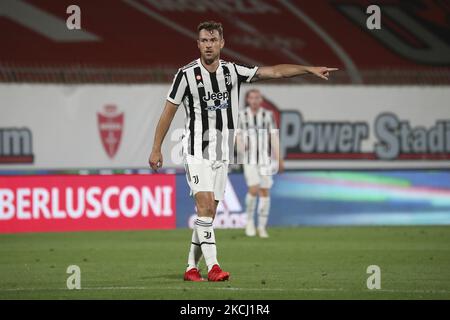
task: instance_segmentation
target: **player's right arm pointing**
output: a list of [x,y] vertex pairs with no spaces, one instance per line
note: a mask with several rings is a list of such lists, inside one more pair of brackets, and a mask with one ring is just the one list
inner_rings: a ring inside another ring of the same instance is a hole
[[337,71],[339,68],[318,67],[289,64],[279,64],[279,65],[259,67],[253,78],[252,76],[251,82],[262,80],[278,79],[285,78],[289,78],[294,77],[305,74],[312,74],[325,80],[329,80],[328,79],[330,72]]
[[176,105],[169,101],[166,101],[165,107],[162,113],[156,128],[155,132],[154,141],[151,153],[149,159],[149,164],[152,169],[156,171],[158,169],[162,167],[163,163],[163,159],[161,151],[162,144],[168,130],[177,110],[177,105]]

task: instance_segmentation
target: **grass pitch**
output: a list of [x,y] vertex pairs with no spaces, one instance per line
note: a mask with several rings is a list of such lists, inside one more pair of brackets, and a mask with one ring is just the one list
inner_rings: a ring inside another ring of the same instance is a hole
[[[303,228],[270,228],[270,239],[246,238],[241,230],[216,230],[219,258],[222,268],[231,273],[231,281],[218,283],[198,283],[184,282],[182,278],[186,264],[192,231],[185,229],[166,231],[56,233],[0,235],[0,299],[450,299],[450,227],[351,227]],[[378,265],[381,269],[381,290],[367,290],[366,282],[369,275],[365,271],[369,265]],[[66,281],[69,276],[66,272],[68,265],[78,265],[81,269],[81,290],[67,290]],[[202,261],[202,275],[206,276],[206,267]]]

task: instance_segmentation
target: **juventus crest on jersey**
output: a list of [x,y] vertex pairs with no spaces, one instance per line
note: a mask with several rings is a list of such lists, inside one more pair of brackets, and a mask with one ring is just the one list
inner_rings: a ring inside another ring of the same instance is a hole
[[203,66],[201,60],[197,59],[178,70],[168,94],[167,100],[177,105],[183,103],[186,114],[185,128],[182,141],[183,153],[191,155],[197,158],[212,160],[228,160],[233,159],[234,151],[234,137],[238,122],[239,94],[241,82],[250,82],[259,67],[253,66],[247,66],[231,62],[220,60],[217,70],[211,73]]

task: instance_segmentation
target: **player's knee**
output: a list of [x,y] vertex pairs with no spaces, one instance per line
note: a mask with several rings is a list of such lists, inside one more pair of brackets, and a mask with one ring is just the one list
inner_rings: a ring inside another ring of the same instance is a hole
[[258,194],[258,190],[259,190],[258,186],[251,186],[249,189],[249,193],[253,196],[257,196]]
[[269,190],[267,189],[261,188],[259,191],[259,195],[262,197],[268,197],[269,195]]

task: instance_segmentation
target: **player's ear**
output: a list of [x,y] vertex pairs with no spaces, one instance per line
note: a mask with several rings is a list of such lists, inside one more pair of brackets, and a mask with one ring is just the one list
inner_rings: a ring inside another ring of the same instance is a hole
[[224,47],[225,41],[223,37],[221,40],[221,49]]
[[197,45],[200,50],[200,41],[201,40],[197,39]]

